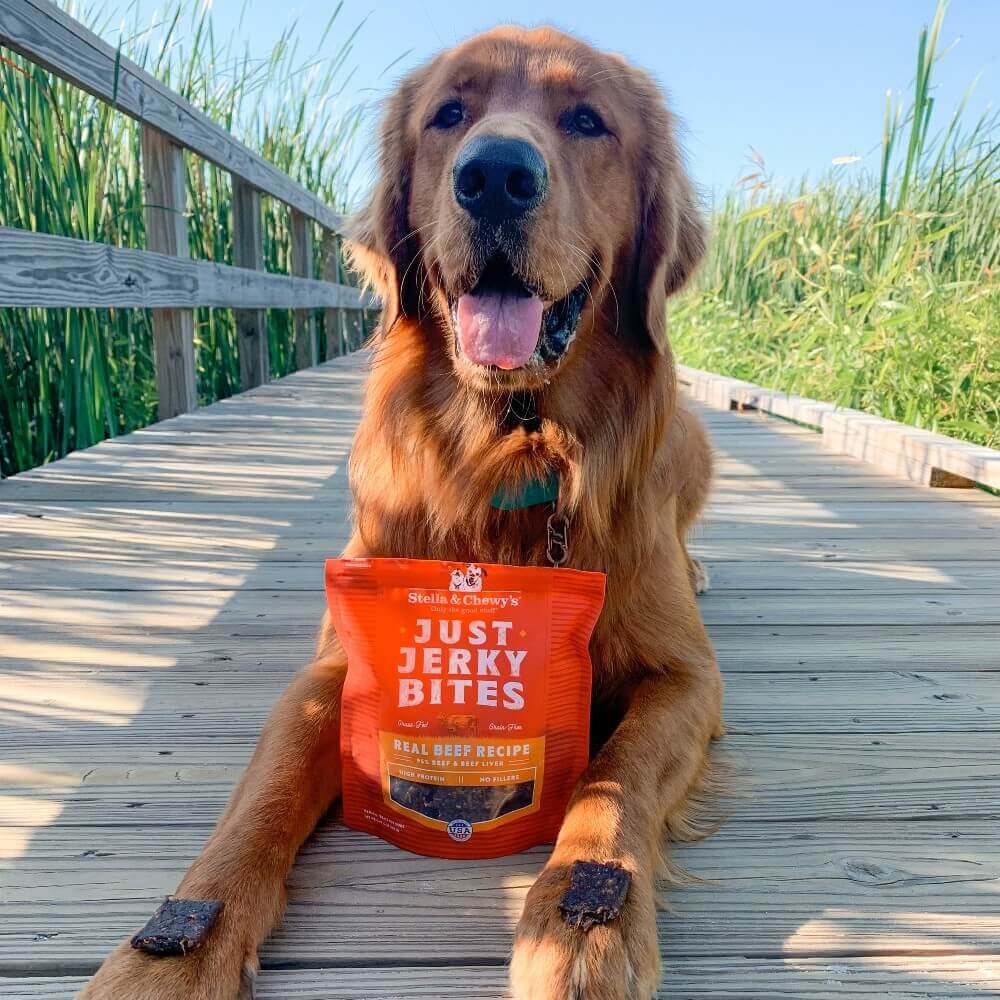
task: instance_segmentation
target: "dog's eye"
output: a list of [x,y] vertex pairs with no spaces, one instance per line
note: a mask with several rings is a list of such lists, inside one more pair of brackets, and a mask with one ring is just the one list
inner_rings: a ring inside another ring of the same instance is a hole
[[589,106],[581,106],[568,113],[566,122],[567,130],[573,133],[589,137],[594,137],[606,134],[608,130],[598,112]]
[[430,123],[430,127],[445,129],[449,129],[459,124],[465,118],[465,110],[461,102],[455,100],[444,103],[438,110],[435,116]]

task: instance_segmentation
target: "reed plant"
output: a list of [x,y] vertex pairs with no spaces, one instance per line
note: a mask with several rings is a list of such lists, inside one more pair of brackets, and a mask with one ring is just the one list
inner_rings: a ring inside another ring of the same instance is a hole
[[[302,54],[294,25],[281,36],[265,58],[255,58],[243,44],[216,35],[209,6],[196,0],[169,0],[172,5],[149,25],[140,24],[132,7],[120,32],[122,54],[146,69],[334,208],[344,208],[361,111],[343,103],[354,32],[342,28],[343,14],[337,5],[314,52]],[[0,224],[126,247],[145,247],[139,126],[130,119],[15,54],[0,48]],[[0,313],[0,475],[10,475],[156,419],[150,316],[144,310],[2,309]],[[231,186],[228,174],[193,155],[186,156],[191,257],[231,263]],[[239,390],[239,366],[232,312],[217,309],[197,311],[195,335],[199,398],[205,403]],[[287,206],[263,199],[265,259],[269,270],[288,272],[290,238]],[[294,368],[293,323],[289,311],[268,311],[271,372],[279,376]],[[107,39],[113,15],[102,8],[70,7],[70,13]]]
[[942,124],[937,121],[932,80],[947,3],[940,2],[932,23],[920,33],[912,96],[905,102],[886,97],[878,172],[866,172],[855,163],[839,165],[817,183],[775,190],[760,159],[747,177],[714,208],[712,246],[698,280],[671,313],[672,338],[679,358],[688,364],[870,412],[1000,448],[1000,119],[994,111],[969,122],[964,100]]

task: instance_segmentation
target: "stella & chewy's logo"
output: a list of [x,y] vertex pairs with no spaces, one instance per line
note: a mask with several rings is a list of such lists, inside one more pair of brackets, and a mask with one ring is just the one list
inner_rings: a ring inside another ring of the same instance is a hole
[[457,842],[463,843],[472,838],[473,830],[471,823],[464,819],[458,818],[450,821],[447,826],[447,832],[450,838]]
[[456,568],[451,571],[449,590],[455,592],[482,592],[484,572],[482,568],[474,564],[468,564],[464,570]]

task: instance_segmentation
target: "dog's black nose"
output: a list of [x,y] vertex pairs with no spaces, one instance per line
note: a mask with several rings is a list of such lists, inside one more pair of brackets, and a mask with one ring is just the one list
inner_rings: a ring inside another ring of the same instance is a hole
[[474,218],[497,224],[519,217],[538,205],[544,197],[548,183],[548,174],[544,158],[534,146],[523,140],[493,136],[480,136],[469,142],[456,158],[453,174],[454,193],[458,204]]

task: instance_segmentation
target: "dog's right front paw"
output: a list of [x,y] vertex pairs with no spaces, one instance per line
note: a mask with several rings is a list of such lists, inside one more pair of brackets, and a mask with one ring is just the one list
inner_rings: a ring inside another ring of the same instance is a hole
[[530,890],[516,932],[510,970],[511,995],[518,1000],[646,1000],[654,995],[660,979],[660,964],[652,880],[644,876],[632,880],[622,911],[607,922],[591,925],[570,926],[563,908],[571,879],[570,867],[549,863]]
[[135,949],[126,939],[105,961],[94,977],[78,996],[78,1000],[253,1000],[254,961],[235,950],[228,950],[209,944],[199,951],[185,956],[169,957],[155,957]]

